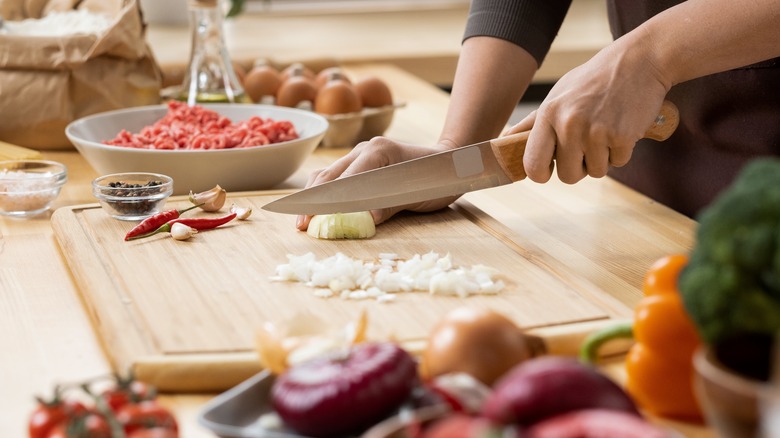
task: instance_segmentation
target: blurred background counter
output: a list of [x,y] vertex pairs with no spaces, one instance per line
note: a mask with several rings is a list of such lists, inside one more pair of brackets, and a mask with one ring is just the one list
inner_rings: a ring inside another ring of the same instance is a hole
[[[256,12],[251,9],[237,17],[225,21],[226,40],[231,57],[242,66],[251,66],[256,59],[264,58],[281,65],[297,62],[347,65],[378,62],[393,64],[437,86],[448,88],[452,82],[469,6],[465,2],[441,6],[394,8],[372,10],[339,10],[325,11],[311,10]],[[574,0],[557,39],[535,79],[536,83],[552,83],[572,68],[584,62],[611,41],[604,0]],[[181,13],[155,10],[154,2],[150,0],[144,4],[148,23],[147,40],[164,72],[165,86],[180,83],[189,57],[190,35],[183,5]]]

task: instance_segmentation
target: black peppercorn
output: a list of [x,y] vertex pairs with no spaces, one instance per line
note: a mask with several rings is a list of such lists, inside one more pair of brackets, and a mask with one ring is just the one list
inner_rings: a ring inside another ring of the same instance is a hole
[[106,190],[105,194],[110,197],[122,198],[120,197],[146,198],[150,197],[153,199],[130,199],[126,200],[116,199],[106,201],[118,212],[124,214],[144,215],[153,213],[159,199],[153,196],[164,193],[163,181],[153,180],[142,184],[137,184],[120,181],[108,183],[108,187],[115,190]]

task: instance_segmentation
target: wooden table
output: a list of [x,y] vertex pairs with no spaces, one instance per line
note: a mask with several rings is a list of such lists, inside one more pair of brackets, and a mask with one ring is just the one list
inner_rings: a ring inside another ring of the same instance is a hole
[[[628,316],[639,295],[620,291],[636,291],[648,266],[662,255],[691,248],[694,222],[608,179],[600,179],[569,186],[555,181],[542,185],[527,182],[467,195],[468,200],[519,234],[529,236],[524,245],[558,269],[578,270],[615,300],[615,315]],[[110,368],[80,300],[80,295],[53,234],[49,214],[29,219],[0,218],[0,350],[4,354],[0,366],[0,436],[24,437],[27,417],[34,406],[33,395],[49,393],[55,383],[77,381],[110,372]],[[356,74],[372,72],[387,80],[406,107],[398,111],[387,135],[397,139],[425,144],[434,142],[443,123],[448,99],[447,94],[398,68],[385,65],[363,65],[350,68]],[[90,193],[90,181],[98,175],[76,152],[48,152],[45,158],[62,162],[69,168],[69,179],[54,207],[95,202]],[[213,436],[196,423],[196,415],[213,394],[195,395],[164,395],[161,401],[174,410],[180,421],[183,438]],[[281,188],[301,187],[312,170],[327,165],[346,150],[320,148]],[[708,431],[694,426],[674,424],[687,436],[710,436]],[[610,369],[619,377],[622,372],[618,362]],[[516,200],[539,199],[533,206]],[[550,221],[551,211],[557,219]]]

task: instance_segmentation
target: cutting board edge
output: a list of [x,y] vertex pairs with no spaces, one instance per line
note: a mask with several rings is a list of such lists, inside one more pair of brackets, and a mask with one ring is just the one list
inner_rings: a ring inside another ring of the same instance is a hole
[[[77,262],[66,256],[68,247],[93,247],[96,243],[89,239],[76,239],[74,233],[81,233],[84,237],[88,235],[75,211],[100,208],[99,204],[81,204],[55,210],[51,218],[51,223],[57,243],[71,274],[74,278],[83,305],[92,326],[98,336],[102,348],[112,366],[116,371],[120,372],[131,369],[132,362],[129,357],[138,352],[145,354],[153,354],[156,346],[150,345],[151,341],[135,323],[135,319],[130,317],[121,297],[116,295],[98,294],[94,297],[88,296],[90,288],[85,288],[81,286],[90,281],[86,271],[87,261],[81,259]],[[113,307],[125,310],[109,317],[100,316],[106,305],[102,300],[113,299],[119,307]],[[117,338],[111,333],[122,333],[122,342],[112,342],[112,338]],[[91,251],[79,251],[79,254],[87,254],[94,259],[98,253]],[[99,275],[108,276],[104,270],[98,270]],[[110,327],[120,328],[118,331],[107,329]],[[115,350],[119,345],[124,347],[120,350]],[[132,326],[135,330],[127,330]],[[110,344],[114,348],[107,348]],[[90,272],[94,275],[95,271]]]
[[[201,392],[218,392],[227,390],[263,370],[255,351],[243,351],[236,352],[152,355],[140,357],[132,363],[132,369],[136,377],[155,386],[162,392],[191,393]],[[525,333],[541,337],[544,341],[547,348],[547,354],[577,357],[582,342],[591,334],[612,325],[625,323],[627,320],[607,318],[598,318],[578,322],[542,326],[528,329]],[[602,356],[611,356],[625,353],[632,344],[631,340],[617,340],[608,344],[600,352]],[[402,346],[415,356],[420,357],[425,349],[426,339],[400,340]]]
[[161,392],[176,393],[188,393],[221,392],[236,385],[262,370],[257,354],[254,350],[244,352],[231,352],[166,355],[153,355],[140,357],[133,361],[131,368],[135,377],[154,386]]

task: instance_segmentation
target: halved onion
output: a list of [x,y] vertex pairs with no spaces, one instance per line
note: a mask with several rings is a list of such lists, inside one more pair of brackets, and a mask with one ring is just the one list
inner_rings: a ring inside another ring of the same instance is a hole
[[367,211],[362,212],[346,213],[339,213],[313,216],[308,227],[307,232],[310,236],[321,239],[360,239],[373,237],[376,232],[374,221],[372,215]]
[[340,328],[333,330],[327,322],[313,314],[305,311],[296,313],[287,319],[277,323],[267,322],[256,331],[256,346],[261,365],[276,375],[280,374],[292,366],[336,350],[340,350],[366,341],[366,332],[368,325],[368,319],[365,309],[361,309],[357,319]]

